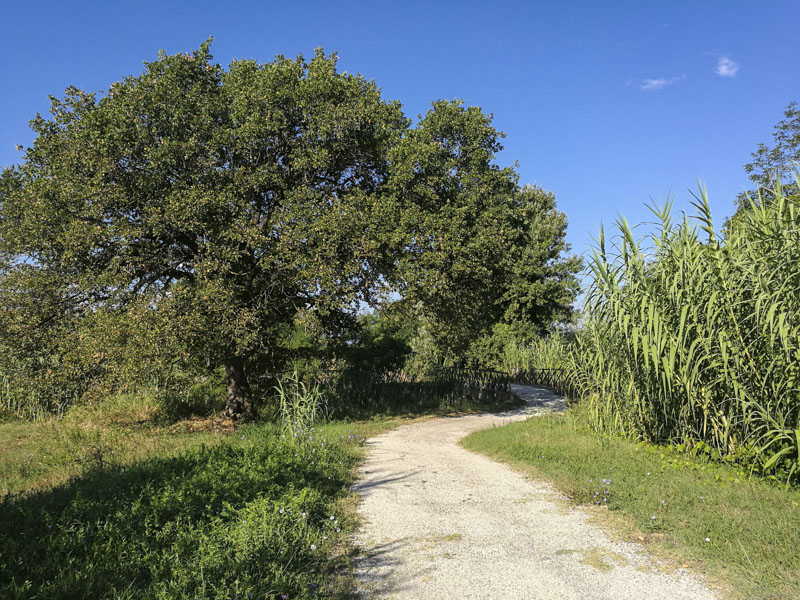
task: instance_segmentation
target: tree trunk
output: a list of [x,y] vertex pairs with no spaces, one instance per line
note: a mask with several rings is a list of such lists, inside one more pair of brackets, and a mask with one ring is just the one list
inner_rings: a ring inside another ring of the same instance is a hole
[[233,356],[225,359],[224,364],[226,377],[227,401],[224,413],[226,417],[236,422],[247,422],[253,420],[255,416],[250,389],[244,371],[243,361],[241,357]]

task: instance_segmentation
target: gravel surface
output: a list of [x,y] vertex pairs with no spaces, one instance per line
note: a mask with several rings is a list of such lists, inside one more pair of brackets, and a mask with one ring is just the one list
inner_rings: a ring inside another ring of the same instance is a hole
[[570,506],[550,485],[532,480],[506,466],[458,447],[458,440],[473,431],[531,417],[542,412],[565,408],[562,399],[545,389],[514,385],[512,390],[528,402],[527,407],[506,413],[435,419],[404,426],[368,441],[368,456],[354,490],[363,498],[359,510],[364,522],[357,541],[363,552],[355,565],[363,597],[407,599],[613,599],[711,599],[717,596],[684,570],[662,573],[640,545],[613,541],[598,527],[591,524],[585,510]]

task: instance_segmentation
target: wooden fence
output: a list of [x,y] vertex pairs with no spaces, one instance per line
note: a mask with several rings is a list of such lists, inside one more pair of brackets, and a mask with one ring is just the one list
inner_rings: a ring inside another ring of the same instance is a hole
[[486,389],[498,391],[509,391],[511,382],[509,374],[501,371],[486,369],[455,367],[446,367],[441,368],[440,375],[444,380],[459,383],[467,387],[478,389]]
[[541,386],[549,388],[562,396],[575,396],[575,388],[572,382],[567,375],[567,371],[563,369],[532,369],[528,370],[518,369],[512,369],[509,375],[512,380],[516,383]]
[[502,391],[509,391],[512,383],[541,386],[549,388],[563,396],[574,395],[574,388],[564,369],[532,369],[528,370],[514,369],[508,372],[486,369],[455,367],[446,367],[441,369],[440,376],[447,381],[454,381],[466,386],[478,389],[488,389]]

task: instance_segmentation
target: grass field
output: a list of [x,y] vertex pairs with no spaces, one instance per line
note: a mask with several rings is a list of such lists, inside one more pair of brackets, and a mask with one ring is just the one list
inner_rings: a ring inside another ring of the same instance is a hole
[[673,565],[688,565],[704,575],[728,597],[753,600],[800,598],[800,491],[748,479],[747,474],[725,465],[713,464],[666,449],[590,432],[579,415],[570,414],[559,416],[546,416],[472,434],[461,443],[467,448],[505,462],[537,478],[551,481],[575,503],[589,506],[601,522],[627,539],[644,543],[647,548]]
[[496,406],[491,399],[444,406],[422,403],[394,409],[391,415],[355,422],[334,422],[299,431],[264,422],[231,430],[213,419],[192,419],[170,423],[161,421],[157,407],[145,398],[125,397],[108,402],[98,409],[73,409],[64,418],[30,422],[11,420],[0,425],[0,559],[0,598],[348,598],[354,586],[348,565],[351,551],[346,540],[356,526],[354,503],[349,491],[365,438],[422,415],[509,407],[508,399]]

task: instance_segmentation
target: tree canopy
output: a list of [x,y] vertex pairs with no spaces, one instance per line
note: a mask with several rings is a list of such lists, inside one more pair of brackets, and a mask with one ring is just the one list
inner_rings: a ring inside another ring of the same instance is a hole
[[785,119],[781,120],[775,127],[773,132],[774,146],[770,148],[761,142],[752,156],[754,161],[744,166],[752,181],[761,187],[769,187],[775,180],[784,181],[791,178],[795,168],[795,163],[800,162],[800,109],[795,102],[791,102],[784,112]]
[[784,111],[784,118],[774,128],[773,135],[774,145],[770,147],[763,143],[758,144],[756,151],[751,154],[752,162],[745,164],[744,168],[752,182],[758,186],[756,190],[744,192],[737,197],[736,202],[737,209],[730,221],[735,222],[742,213],[750,208],[751,202],[759,203],[761,198],[769,201],[774,195],[774,185],[788,186],[782,193],[788,195],[797,194],[797,185],[793,177],[800,159],[800,110],[795,102],[791,102]]
[[253,407],[247,373],[280,361],[287,332],[299,322],[332,338],[354,326],[359,306],[377,304],[392,290],[431,319],[442,342],[459,351],[479,331],[502,319],[528,322],[538,328],[568,314],[576,287],[577,258],[563,258],[565,221],[551,195],[537,188],[520,188],[515,170],[495,165],[501,135],[479,108],[438,101],[414,128],[398,103],[384,100],[374,82],[336,69],[337,57],[318,50],[312,59],[278,57],[271,63],[236,60],[226,70],[211,61],[210,40],[190,54],[161,55],[138,76],[127,77],[99,95],[68,87],[62,99],[52,98],[51,119],[38,116],[30,123],[37,136],[20,165],[5,170],[0,181],[0,320],[14,324],[17,337],[0,339],[9,356],[30,357],[30,346],[50,357],[33,361],[31,368],[63,373],[66,355],[77,355],[72,364],[85,380],[101,378],[153,361],[190,360],[225,369],[228,394],[227,414],[234,419],[252,419]]

